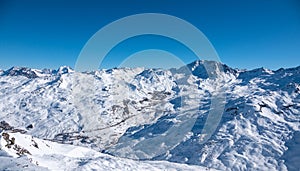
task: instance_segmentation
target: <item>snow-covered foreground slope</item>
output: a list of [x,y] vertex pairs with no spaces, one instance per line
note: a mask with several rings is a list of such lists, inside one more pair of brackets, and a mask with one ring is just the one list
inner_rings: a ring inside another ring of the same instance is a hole
[[[85,73],[78,73],[67,67],[62,67],[57,70],[36,70],[25,68],[15,68],[2,72],[0,79],[0,117],[2,133],[1,138],[1,160],[10,162],[3,162],[2,168],[11,167],[18,171],[23,164],[32,169],[42,166],[51,169],[61,168],[70,170],[83,169],[128,170],[159,169],[196,170],[210,168],[225,170],[298,170],[299,152],[300,108],[300,67],[273,71],[262,68],[250,71],[236,70],[218,63],[206,61],[197,61],[181,68],[168,70],[135,68],[112,69]],[[5,132],[15,139],[15,143],[28,150],[31,154],[17,155],[15,149],[6,147]],[[33,147],[34,141],[42,148]],[[69,167],[63,167],[64,163],[69,163]]]
[[[158,162],[154,161],[137,161],[115,157],[95,151],[91,149],[82,147],[63,144],[38,139],[28,135],[18,133],[2,132],[1,143],[2,154],[0,159],[3,161],[0,165],[2,169],[6,168],[8,170],[49,170],[100,170],[106,171],[109,170],[205,170],[205,167],[195,166],[191,166],[183,164],[170,163],[165,161]],[[13,143],[10,140],[15,139]],[[12,157],[21,157],[16,159]]]

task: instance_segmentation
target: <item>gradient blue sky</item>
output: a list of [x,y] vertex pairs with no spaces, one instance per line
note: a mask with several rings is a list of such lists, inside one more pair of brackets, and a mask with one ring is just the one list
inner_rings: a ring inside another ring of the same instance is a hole
[[[277,69],[281,67],[292,67],[300,65],[300,0],[209,0],[205,1],[199,0],[127,0],[93,1],[70,1],[47,0],[39,1],[30,0],[26,1],[20,0],[0,0],[0,69],[7,69],[13,66],[25,66],[35,68],[57,68],[62,65],[74,66],[81,49],[89,38],[102,27],[117,19],[130,15],[140,13],[166,13],[184,19],[197,27],[205,34],[215,47],[222,62],[232,67],[252,69],[259,67],[264,67],[272,69]],[[153,47],[164,48],[179,47],[168,40],[155,37],[144,36],[124,42],[116,47],[112,53],[115,58],[104,63],[105,68],[116,66],[119,60],[131,51],[128,47],[141,50]],[[184,62],[191,62],[196,59],[191,56],[181,48]],[[164,46],[168,42],[168,47]]]

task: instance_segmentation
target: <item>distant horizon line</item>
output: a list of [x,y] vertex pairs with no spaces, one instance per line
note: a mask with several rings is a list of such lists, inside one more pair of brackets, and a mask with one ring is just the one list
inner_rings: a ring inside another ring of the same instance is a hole
[[[251,69],[239,68],[235,67],[231,67],[231,66],[219,61],[203,60],[195,60],[192,62],[190,62],[185,65],[180,66],[180,67],[162,68],[157,67],[152,68],[144,67],[146,66],[132,67],[119,67],[103,68],[99,68],[96,70],[95,71],[105,70],[116,69],[134,69],[138,68],[153,69],[160,69],[164,70],[177,69],[181,68],[181,67],[189,65],[198,61],[216,62],[229,67],[232,69],[243,71],[250,71],[260,69],[265,69],[273,71],[277,71],[283,69],[291,69],[300,67],[300,65],[299,65],[292,67],[281,67],[277,69],[270,69],[266,67],[263,67],[263,66]],[[76,71],[74,65],[73,67],[68,65],[61,65],[61,66],[54,68],[46,68],[48,67],[43,68],[24,66],[16,66],[8,67],[8,69],[6,69],[0,68],[0,71],[4,71],[2,72],[8,71],[14,68],[18,68],[21,69],[25,68],[37,70],[41,71],[45,70],[49,70],[56,71],[60,69],[61,68],[69,68],[73,70],[74,71]]]

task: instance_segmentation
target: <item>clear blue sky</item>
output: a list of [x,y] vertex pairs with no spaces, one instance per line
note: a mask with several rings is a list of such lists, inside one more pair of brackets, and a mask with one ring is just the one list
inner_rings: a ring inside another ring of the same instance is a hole
[[[209,0],[205,1],[199,0],[127,0],[87,1],[68,0],[64,1],[52,0],[35,1],[31,0],[26,1],[20,0],[0,0],[0,69],[7,69],[13,66],[25,66],[35,68],[57,68],[62,65],[74,66],[81,49],[89,38],[102,27],[115,20],[130,15],[140,13],[163,13],[173,15],[188,21],[197,27],[205,34],[215,47],[222,62],[232,67],[252,69],[259,67],[264,67],[272,69],[277,69],[281,67],[292,67],[300,65],[300,0]],[[136,37],[136,40],[128,40],[126,46],[121,44],[112,54],[128,54],[126,47],[135,48],[137,44],[146,44],[145,48],[150,48],[154,45],[158,48],[168,48],[163,46],[156,46],[172,42],[155,37],[150,39],[146,37]],[[185,53],[184,62],[192,62],[194,58]],[[117,62],[112,60],[105,63],[105,67],[113,67]],[[184,47],[181,52],[184,53]]]

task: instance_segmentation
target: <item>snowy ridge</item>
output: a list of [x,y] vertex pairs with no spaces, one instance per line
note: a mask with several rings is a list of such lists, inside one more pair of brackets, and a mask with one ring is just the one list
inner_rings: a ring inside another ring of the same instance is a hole
[[[154,170],[158,168],[162,169],[166,168],[199,170],[207,168],[223,170],[300,170],[293,160],[298,160],[299,152],[295,147],[299,139],[298,135],[300,130],[300,67],[273,71],[262,68],[249,71],[232,69],[226,65],[210,61],[196,61],[178,69],[167,70],[138,68],[132,69],[126,68],[103,70],[86,73],[78,73],[67,67],[61,67],[57,70],[38,70],[15,67],[2,73],[0,77],[0,121],[4,121],[14,128],[18,128],[23,134],[9,132],[14,129],[1,127],[1,154],[6,162],[8,156],[16,156],[17,152],[5,147],[6,142],[2,133],[8,133],[15,138],[16,143],[28,150],[30,154],[25,153],[25,157],[18,158],[16,161],[24,162],[31,158],[28,167],[36,167],[35,161],[41,162],[46,161],[44,165],[38,165],[52,169],[47,163],[58,161],[63,159],[69,161],[73,167],[64,169],[80,168],[79,160],[84,161],[81,169],[96,168],[117,169],[121,169],[128,163],[137,168],[141,167]],[[206,136],[203,131],[211,106],[211,98],[222,93],[226,98],[220,123],[216,123],[217,128],[208,140],[202,143]],[[61,148],[83,151],[83,156],[68,156]],[[32,139],[43,146],[41,151],[35,153],[36,149],[30,145]],[[43,145],[45,142],[53,146],[52,153]],[[184,164],[199,165],[189,167]],[[109,162],[107,167],[101,164]],[[111,154],[117,158],[111,156],[100,152]],[[172,162],[157,162],[162,160]],[[181,163],[177,165],[172,163]]]

